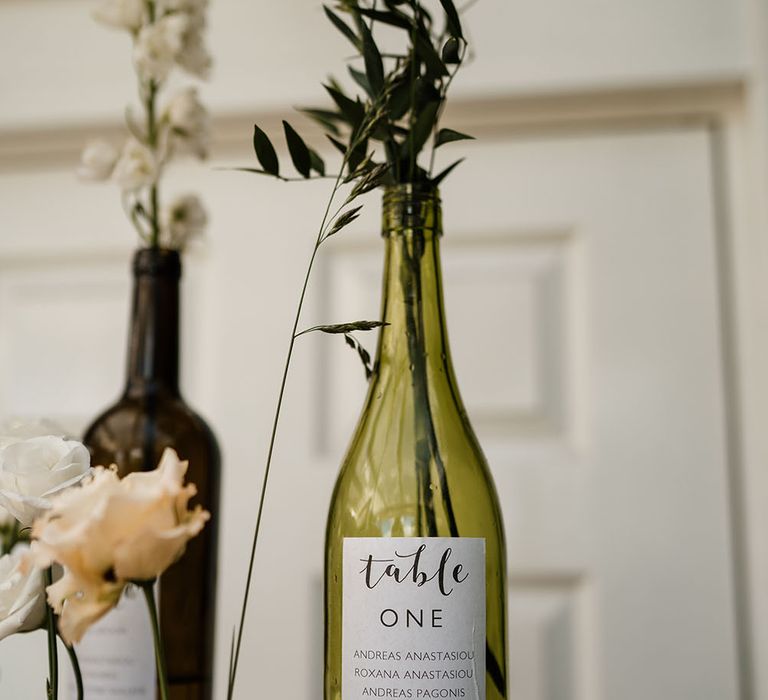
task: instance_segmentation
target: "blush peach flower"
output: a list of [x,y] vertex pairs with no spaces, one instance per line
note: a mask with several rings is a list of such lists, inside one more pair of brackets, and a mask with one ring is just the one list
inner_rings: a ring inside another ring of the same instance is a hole
[[126,584],[151,581],[159,576],[183,554],[187,542],[201,531],[210,515],[199,506],[189,510],[189,500],[197,493],[194,484],[182,485],[188,462],[180,461],[174,450],[166,449],[157,468],[153,472],[133,473],[120,480],[115,471],[98,467],[81,488],[71,489],[55,499],[51,509],[34,524],[32,532],[35,565],[42,568],[56,562],[64,568],[64,576],[47,589],[49,603],[60,616],[60,632],[68,643],[78,642],[88,628],[117,604]]

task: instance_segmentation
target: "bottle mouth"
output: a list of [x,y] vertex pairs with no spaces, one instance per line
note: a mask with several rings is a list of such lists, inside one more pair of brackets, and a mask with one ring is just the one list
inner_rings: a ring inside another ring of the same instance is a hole
[[181,257],[177,250],[154,247],[146,247],[137,250],[133,258],[133,272],[135,276],[161,276],[177,280],[181,278]]
[[437,204],[441,202],[439,188],[431,183],[400,183],[395,185],[389,185],[384,188],[384,197],[383,199],[385,207],[389,204],[396,204],[402,202],[423,202],[428,201]]
[[384,190],[383,207],[382,236],[387,237],[395,234],[416,233],[442,235],[441,216],[441,202],[439,188],[429,183],[405,183],[387,186]]

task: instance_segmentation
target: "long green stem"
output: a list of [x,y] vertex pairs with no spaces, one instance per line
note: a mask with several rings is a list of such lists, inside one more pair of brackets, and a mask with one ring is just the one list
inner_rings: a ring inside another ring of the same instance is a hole
[[[157,156],[157,144],[156,99],[159,86],[155,81],[150,79],[146,89],[145,97],[146,129],[147,144],[155,157]],[[160,232],[159,215],[159,195],[157,179],[150,189],[149,198],[150,247],[157,247],[159,243]],[[155,0],[144,0],[149,23],[153,24],[156,19],[156,5]]]
[[407,241],[403,241],[407,263],[402,266],[400,272],[401,285],[406,302],[405,307],[408,349],[412,371],[412,382],[414,397],[415,464],[419,489],[418,498],[420,509],[419,527],[426,536],[433,537],[438,535],[433,493],[430,484],[430,443],[427,438],[426,433],[424,404],[429,401],[426,395],[426,379],[419,360],[424,355],[423,338],[423,329],[418,326],[410,300],[414,297],[415,267],[419,264],[414,250],[413,257],[407,253]]
[[[458,537],[459,533],[447,480],[447,475],[437,438],[428,390],[428,381],[423,343],[424,315],[420,265],[418,261],[414,268],[416,308],[416,323],[421,332],[422,345],[418,368],[418,377],[414,381],[422,385],[421,393],[423,397],[423,407],[426,436],[428,441],[428,451],[434,459],[442,498],[451,537]],[[419,257],[423,257],[423,249],[419,248]]]
[[441,93],[440,104],[436,113],[433,129],[433,134],[432,147],[430,155],[430,162],[428,174],[431,179],[434,170],[437,136],[439,129],[440,121],[446,104],[447,94],[452,82],[462,65],[466,52],[466,46],[464,46],[458,63],[445,82],[441,87]]
[[[411,48],[413,53],[410,64],[410,102],[411,108],[409,111],[409,129],[413,130],[416,118],[414,111],[416,88],[416,69],[417,63],[415,59],[415,48]],[[413,138],[409,138],[409,182],[413,182],[415,170],[416,162],[415,144]],[[416,1],[414,11],[414,23],[412,28],[410,37],[411,47],[415,47],[415,38],[417,30],[417,23],[420,17],[419,13],[420,5]]]
[[[156,98],[158,87],[154,81],[150,81],[147,93],[146,107],[147,121],[147,138],[148,144],[154,155],[157,156]],[[150,241],[151,248],[159,245],[160,230],[159,215],[159,187],[156,179],[150,189],[149,215],[151,228]]]
[[73,646],[66,643],[63,638],[60,637],[68,654],[75,679],[77,695],[77,700],[83,700],[84,696],[83,682],[81,670],[77,654]]
[[143,582],[139,584],[144,594],[146,601],[152,625],[157,669],[157,678],[161,700],[168,700],[169,694],[168,686],[167,669],[164,648],[160,630],[160,625],[154,591],[154,587],[155,581]]
[[[438,536],[431,479],[430,460],[434,460],[449,531],[451,537],[459,537],[459,532],[447,480],[445,465],[439,448],[429,395],[425,357],[424,336],[423,301],[420,261],[424,254],[422,238],[416,233],[413,237],[411,254],[405,247],[404,253],[405,263],[401,272],[401,283],[406,304],[406,317],[409,355],[414,396],[414,415],[416,440],[415,457],[419,491],[418,500],[425,522],[425,530],[422,530],[421,516],[419,522],[420,533],[425,532],[428,537]],[[486,668],[492,682],[503,697],[506,684],[500,665],[493,651],[486,641]]]
[[451,498],[444,464],[437,440],[430,402],[425,358],[423,308],[420,265],[424,252],[423,248],[424,242],[419,233],[414,233],[412,243],[413,250],[409,255],[405,241],[405,263],[401,270],[401,283],[406,303],[406,316],[408,348],[410,360],[414,398],[415,461],[419,488],[418,500],[423,512],[426,536],[438,536],[432,484],[431,461],[434,460],[440,486],[440,492],[451,536],[455,537],[459,535]]
[[[228,685],[227,699],[232,700],[237,671],[254,565],[256,549],[262,518],[277,432],[291,361],[296,340],[299,336],[298,329],[305,299],[315,260],[331,217],[331,209],[336,195],[341,183],[348,156],[345,154],[325,210],[306,271],[294,319],[287,351],[270,438],[255,527],[252,541],[244,594],[233,657],[230,664],[231,669]],[[347,153],[351,153],[351,146]]]
[[[58,696],[58,655],[57,644],[56,621],[54,613],[50,606],[46,604],[46,623],[48,643],[48,652],[49,672],[47,693],[49,700],[57,700]],[[48,567],[44,572],[44,577],[45,587],[52,585],[53,581],[52,568]]]

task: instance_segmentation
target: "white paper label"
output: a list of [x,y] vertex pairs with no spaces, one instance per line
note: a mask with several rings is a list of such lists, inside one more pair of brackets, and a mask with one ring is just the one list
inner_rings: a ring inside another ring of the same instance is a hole
[[485,590],[485,540],[472,538],[345,538],[343,543],[342,672],[342,700],[364,700],[368,698],[450,699],[485,700],[486,595]]
[[[84,696],[90,700],[156,700],[156,672],[153,637],[149,615],[144,595],[139,589],[128,587],[117,607],[90,628],[76,648],[84,683]],[[68,700],[77,700],[76,688],[73,673],[66,671],[63,696]],[[68,659],[60,658],[60,668],[68,668]]]

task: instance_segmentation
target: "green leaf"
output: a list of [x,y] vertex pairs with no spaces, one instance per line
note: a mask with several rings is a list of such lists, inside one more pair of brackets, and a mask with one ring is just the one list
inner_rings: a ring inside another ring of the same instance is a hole
[[298,108],[298,111],[306,115],[332,133],[338,135],[340,132],[336,122],[343,121],[343,117],[336,112],[329,110],[313,108]]
[[376,165],[367,172],[354,186],[347,200],[347,204],[357,197],[370,191],[378,187],[383,184],[389,173],[390,167],[389,163],[381,163]]
[[366,74],[356,69],[352,66],[348,66],[348,70],[351,76],[355,81],[369,96],[374,97],[374,95],[370,83]]
[[371,94],[378,94],[383,89],[384,83],[384,71],[382,58],[368,25],[364,22],[360,20],[359,27],[362,35],[363,43],[363,54],[367,76],[372,90]]
[[361,177],[372,168],[372,160],[375,153],[371,152],[365,158],[358,166],[354,172],[348,174],[343,180],[343,184],[347,184],[353,180]]
[[450,37],[443,46],[441,54],[441,58],[445,64],[456,65],[461,62],[461,40],[456,37]]
[[382,11],[360,7],[358,11],[362,15],[368,18],[390,26],[401,28],[408,30],[412,29],[412,23],[408,16],[399,11]]
[[355,172],[368,155],[367,144],[367,140],[363,140],[362,142],[349,152],[348,159],[348,166],[349,172]]
[[474,139],[474,137],[448,128],[443,128],[438,131],[435,141],[435,148],[447,143],[461,140]]
[[250,173],[263,175],[267,175],[271,177],[281,177],[269,172],[263,169],[256,168],[242,167],[232,167],[230,168],[221,168],[223,169],[232,171],[237,172],[246,172]]
[[345,155],[347,150],[347,146],[339,140],[330,135],[326,135],[327,138],[336,149],[343,155]]
[[414,49],[416,54],[424,63],[427,70],[427,77],[433,80],[437,80],[449,74],[440,56],[435,49],[429,37],[425,36],[420,32],[414,33]]
[[[357,218],[359,217],[359,213],[362,208],[362,204],[344,212],[336,219],[333,225],[325,237],[326,238],[332,236],[351,223]],[[340,333],[345,331],[336,331]],[[332,331],[324,331],[328,333]]]
[[415,96],[413,104],[411,108],[413,112],[418,113],[426,107],[432,102],[439,102],[442,98],[441,93],[435,85],[433,80],[423,78],[419,78],[416,82]]
[[448,29],[452,36],[460,38],[463,38],[461,24],[458,12],[452,0],[439,0],[446,14],[447,23]]
[[337,88],[330,85],[325,85],[324,87],[340,110],[342,115],[347,123],[356,128],[362,121],[365,115],[365,107],[358,101],[352,100]]
[[369,354],[358,340],[345,332],[344,337],[345,344],[356,351],[363,365],[365,373],[367,379],[370,379],[372,374],[371,359]]
[[311,162],[311,157],[309,149],[303,140],[299,135],[287,121],[283,120],[283,126],[290,156],[296,169],[303,177],[307,178],[310,176]]
[[369,379],[370,375],[370,364],[371,360],[370,355],[362,345],[358,341],[357,347],[359,355],[366,369],[366,375]]
[[448,175],[465,159],[461,158],[453,163],[438,174],[438,175],[431,179],[431,184],[434,186],[438,186],[445,178]]
[[313,149],[309,148],[311,168],[320,175],[323,176],[325,175],[325,165],[324,161],[320,155]]
[[430,103],[418,114],[416,121],[401,148],[401,154],[403,158],[410,158],[410,154],[418,155],[426,142],[434,126],[437,113],[440,103],[438,100]]
[[253,144],[256,155],[259,162],[267,173],[275,176],[279,175],[279,161],[275,150],[270,140],[264,131],[260,129],[257,125],[254,125],[254,129]]
[[369,331],[389,324],[381,321],[371,321],[363,320],[354,322],[338,324],[315,326],[302,333],[318,331],[330,334],[346,334],[355,331]]
[[387,108],[391,121],[395,122],[402,118],[407,113],[410,103],[411,96],[410,93],[410,84],[408,79],[403,79],[393,86],[387,104]]
[[334,13],[331,9],[324,5],[323,8],[327,17],[334,25],[355,47],[359,52],[361,49],[361,42],[351,27],[344,22],[339,16]]

